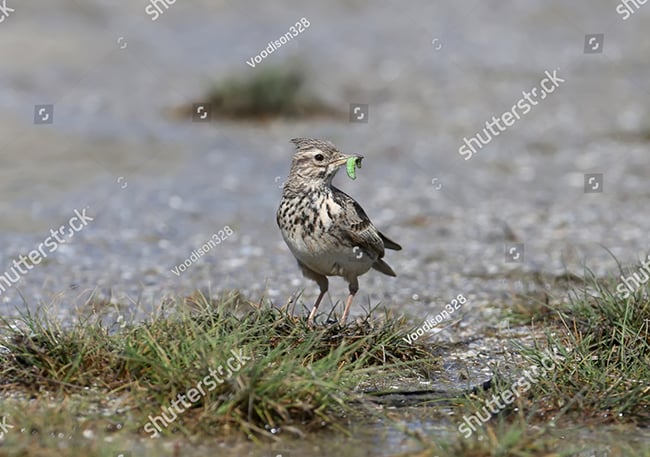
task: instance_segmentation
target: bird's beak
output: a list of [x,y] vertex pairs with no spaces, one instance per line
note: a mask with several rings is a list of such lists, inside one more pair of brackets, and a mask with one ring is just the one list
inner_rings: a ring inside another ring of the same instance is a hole
[[363,156],[355,155],[345,155],[332,161],[330,164],[337,168],[347,163],[348,159],[352,158],[356,159],[358,164],[363,158]]

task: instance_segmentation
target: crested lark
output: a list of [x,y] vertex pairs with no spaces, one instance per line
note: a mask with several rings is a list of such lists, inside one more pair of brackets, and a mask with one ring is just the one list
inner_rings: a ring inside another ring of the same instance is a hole
[[360,161],[363,157],[344,155],[329,142],[313,139],[297,138],[291,140],[297,149],[293,157],[289,174],[283,188],[282,198],[277,213],[277,222],[286,243],[298,262],[304,276],[315,281],[321,289],[307,321],[311,325],[319,305],[328,288],[328,276],[342,276],[349,284],[349,292],[341,321],[345,325],[352,301],[359,288],[358,277],[373,268],[389,276],[396,276],[391,267],[382,260],[385,248],[399,250],[401,246],[389,239],[377,230],[359,204],[351,197],[332,185],[332,180],[340,167],[353,157]]

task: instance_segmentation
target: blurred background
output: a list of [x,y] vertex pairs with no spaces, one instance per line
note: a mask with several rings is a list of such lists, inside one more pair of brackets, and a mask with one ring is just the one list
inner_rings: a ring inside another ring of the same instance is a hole
[[[617,274],[616,264],[608,249],[624,264],[635,265],[648,250],[650,110],[650,40],[647,33],[650,6],[643,6],[624,20],[614,1],[443,2],[335,1],[175,1],[60,0],[56,2],[7,2],[0,28],[2,61],[0,78],[0,275],[11,268],[13,260],[28,254],[83,207],[94,220],[0,295],[0,314],[53,303],[52,312],[71,320],[91,297],[117,306],[130,317],[193,290],[238,290],[251,301],[265,297],[280,305],[304,287],[308,307],[318,294],[316,284],[303,279],[276,226],[275,214],[293,151],[289,138],[310,137],[330,140],[343,151],[366,156],[354,182],[341,173],[334,183],[358,200],[379,228],[405,248],[386,255],[399,277],[386,279],[374,271],[363,277],[353,314],[378,303],[425,319],[436,314],[458,293],[469,298],[462,325],[470,326],[492,313],[488,304],[506,300],[513,288],[526,289],[531,282],[545,287],[569,273],[583,274],[585,265],[600,275]],[[499,117],[553,70],[566,82],[467,161],[457,152],[463,141],[481,131],[493,115]],[[178,275],[171,271],[227,225],[234,233]],[[310,25],[253,66],[247,64],[304,18]],[[334,280],[325,309],[344,298],[348,288],[342,280]],[[585,174],[603,174],[597,189],[588,189]],[[513,246],[521,256],[507,256]]]

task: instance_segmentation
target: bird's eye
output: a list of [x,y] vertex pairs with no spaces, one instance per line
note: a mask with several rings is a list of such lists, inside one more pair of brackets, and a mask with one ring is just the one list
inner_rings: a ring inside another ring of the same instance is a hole
[[314,155],[316,156],[314,157],[316,161],[320,161],[319,162],[324,160],[324,156],[321,154],[316,154],[318,155]]

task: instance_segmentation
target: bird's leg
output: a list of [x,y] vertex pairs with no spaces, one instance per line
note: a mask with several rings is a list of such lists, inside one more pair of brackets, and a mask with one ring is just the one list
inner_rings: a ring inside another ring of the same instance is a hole
[[358,278],[354,276],[349,282],[349,291],[350,293],[346,301],[346,305],[342,316],[340,324],[345,325],[351,304],[352,304],[353,299],[357,292],[359,288],[358,282]]
[[318,284],[320,289],[320,293],[309,315],[307,324],[311,328],[313,325],[313,321],[321,301],[328,289],[328,281],[327,277],[323,276],[319,276],[318,278],[314,278]]
[[314,305],[313,306],[308,318],[308,324],[311,328],[312,327],[314,318],[321,301],[326,292],[326,290],[321,290],[321,291]]

